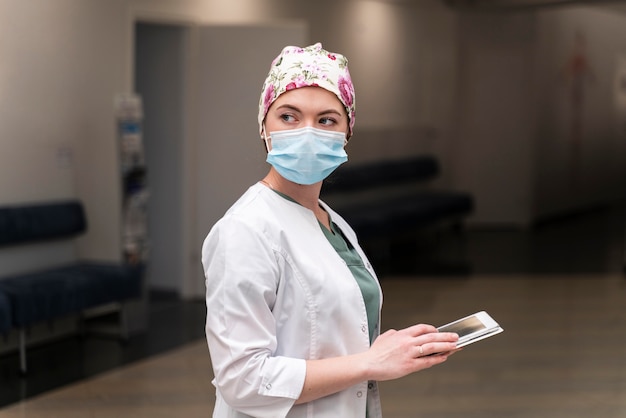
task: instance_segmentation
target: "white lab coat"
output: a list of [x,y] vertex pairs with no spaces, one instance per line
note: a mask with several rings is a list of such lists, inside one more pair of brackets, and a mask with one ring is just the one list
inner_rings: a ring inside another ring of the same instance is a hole
[[[203,245],[202,261],[206,278],[206,300],[207,310],[206,335],[215,376],[216,404],[213,417],[222,418],[265,417],[314,418],[365,418],[367,398],[370,418],[382,417],[376,382],[363,382],[338,393],[301,405],[294,405],[302,390],[306,372],[305,359],[321,359],[366,351],[370,345],[366,310],[360,289],[349,269],[325,237],[313,212],[284,198],[262,185],[256,184],[245,193],[212,228]],[[368,271],[376,276],[358,243],[354,232],[342,218],[321,202],[329,214],[361,256]]]

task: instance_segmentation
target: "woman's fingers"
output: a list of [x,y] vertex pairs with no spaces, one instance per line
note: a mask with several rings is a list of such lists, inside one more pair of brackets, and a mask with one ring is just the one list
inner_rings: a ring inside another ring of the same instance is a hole
[[420,337],[424,336],[428,338],[431,338],[435,341],[439,340],[444,341],[455,341],[458,339],[458,335],[454,333],[446,332],[439,332],[437,328],[431,325],[427,324],[417,324],[406,328],[398,332],[405,332],[414,337]]
[[439,332],[436,328],[431,325],[425,324],[419,324],[406,328],[397,332],[409,334],[412,344],[416,345],[416,354],[415,358],[420,357],[429,356],[435,354],[453,351],[456,349],[456,342],[458,339],[458,335],[454,333],[444,332]]
[[426,324],[417,324],[406,328],[401,331],[403,331],[414,337],[420,336],[420,335],[438,332],[438,331],[434,326]]
[[436,343],[429,343],[418,346],[417,353],[418,351],[418,357],[426,357],[436,355],[448,355],[453,353],[457,351],[455,342],[438,342]]

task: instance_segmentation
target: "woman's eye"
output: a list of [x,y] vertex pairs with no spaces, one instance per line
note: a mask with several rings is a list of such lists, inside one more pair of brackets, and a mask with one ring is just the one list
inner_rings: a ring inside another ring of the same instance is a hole
[[320,119],[319,123],[323,125],[331,125],[337,122],[333,119],[329,117],[325,117]]
[[286,122],[291,122],[295,121],[295,119],[293,115],[287,114],[283,114],[279,117]]

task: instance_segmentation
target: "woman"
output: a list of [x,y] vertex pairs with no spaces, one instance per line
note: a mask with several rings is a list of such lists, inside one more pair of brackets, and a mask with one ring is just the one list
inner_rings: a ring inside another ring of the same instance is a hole
[[440,333],[431,325],[416,325],[399,331],[391,330],[379,335],[382,294],[375,274],[360,246],[354,232],[340,216],[318,199],[323,179],[348,158],[343,148],[352,134],[355,119],[354,92],[345,57],[325,51],[319,43],[305,48],[285,47],[272,64],[261,95],[258,117],[261,137],[268,151],[269,172],[260,182],[249,188],[212,229],[204,242],[202,256],[207,288],[206,300],[207,308],[206,334],[215,375],[216,397],[214,417],[381,417],[381,409],[376,381],[395,379],[443,362],[455,349],[458,336],[452,333]]

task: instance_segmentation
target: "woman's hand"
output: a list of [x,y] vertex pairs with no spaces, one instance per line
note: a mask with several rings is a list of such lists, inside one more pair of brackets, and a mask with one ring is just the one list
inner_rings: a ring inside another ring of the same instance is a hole
[[419,324],[400,330],[389,330],[379,336],[373,343],[370,349],[364,354],[368,363],[370,380],[384,381],[399,378],[414,372],[428,368],[446,361],[448,357],[456,351],[457,334],[440,332],[432,325]]
[[304,386],[301,394],[296,403],[305,403],[335,393],[360,382],[371,380],[383,381],[402,377],[411,373],[434,366],[443,362],[456,351],[457,334],[440,332],[433,326],[420,324],[397,331],[390,330],[379,336],[374,342],[368,351],[347,356],[313,360],[307,360],[307,369]]

